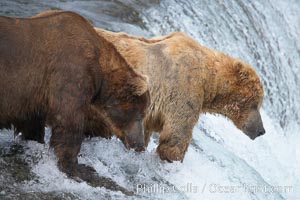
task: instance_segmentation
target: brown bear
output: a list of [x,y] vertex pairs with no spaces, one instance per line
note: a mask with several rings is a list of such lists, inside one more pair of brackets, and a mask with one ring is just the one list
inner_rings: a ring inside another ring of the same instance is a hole
[[259,110],[261,106],[264,94],[261,82],[256,72],[248,64],[217,51],[209,49],[199,44],[194,40],[185,34],[178,32],[159,38],[147,39],[130,36],[123,33],[116,33],[96,28],[97,33],[114,44],[126,61],[138,71],[148,76],[150,87],[151,104],[144,119],[145,135],[145,144],[147,145],[152,132],[160,132],[160,140],[157,151],[161,159],[170,161],[179,160],[183,160],[184,156],[192,137],[192,131],[201,113],[217,113],[225,116],[232,120],[234,124],[252,139],[253,139],[265,133]]
[[[147,81],[145,77],[137,73],[133,70],[110,42],[98,35],[89,22],[78,14],[66,11],[50,12],[32,18],[22,18],[0,17],[0,128],[9,128],[13,125],[17,131],[22,132],[24,139],[31,139],[43,142],[45,124],[50,126],[52,130],[50,145],[56,153],[60,170],[72,177],[77,177],[88,182],[92,185],[108,185],[112,183],[105,179],[100,179],[92,168],[78,163],[77,156],[86,131],[101,132],[105,131],[105,125],[112,127],[115,133],[129,141],[139,141],[141,137],[143,142],[130,144],[134,147],[144,146],[144,140],[142,124],[146,109],[150,101]],[[123,189],[115,185],[111,185],[111,189]],[[94,117],[98,121],[93,121]]]

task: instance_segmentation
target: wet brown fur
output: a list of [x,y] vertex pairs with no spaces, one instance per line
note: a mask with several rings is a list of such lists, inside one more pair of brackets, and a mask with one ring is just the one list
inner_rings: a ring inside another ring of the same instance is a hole
[[[136,70],[149,77],[151,103],[144,121],[145,131],[145,144],[147,145],[152,132],[160,132],[160,142],[157,150],[161,158],[165,160],[183,160],[184,156],[192,137],[192,130],[198,120],[199,115],[204,112],[221,114],[231,119],[235,125],[247,134],[253,134],[254,139],[259,134],[258,131],[264,132],[259,113],[259,109],[262,103],[263,97],[263,88],[258,76],[254,70],[248,64],[217,51],[202,46],[185,34],[178,32],[162,37],[151,39],[147,39],[130,36],[123,33],[116,33],[96,28],[97,33],[113,43],[122,55]],[[257,131],[253,133],[249,133],[248,129]]]
[[85,132],[101,134],[109,137],[111,133],[106,131],[106,127],[113,127],[116,134],[123,138],[126,130],[130,131],[136,120],[142,118],[149,102],[149,97],[146,79],[131,68],[111,43],[97,34],[89,22],[79,15],[69,11],[46,12],[32,18],[22,18],[0,17],[0,128],[10,128],[14,126],[16,132],[22,132],[24,139],[32,139],[44,143],[44,127],[48,124],[52,129],[50,144],[57,155],[60,169],[70,176],[93,182],[97,179],[90,173],[88,177],[86,172],[92,172],[92,168],[78,164],[77,157]]

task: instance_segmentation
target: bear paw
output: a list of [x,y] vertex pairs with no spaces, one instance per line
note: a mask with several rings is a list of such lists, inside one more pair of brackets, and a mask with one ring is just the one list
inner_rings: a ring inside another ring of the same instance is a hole
[[166,144],[160,144],[157,149],[157,152],[162,160],[165,160],[169,162],[177,161],[181,161],[182,162],[184,157],[185,151],[184,151],[177,146],[171,146],[171,147]]
[[131,191],[119,185],[114,181],[111,179],[106,177],[98,176],[98,175],[95,169],[91,167],[84,164],[79,164],[73,169],[77,169],[75,171],[75,176],[72,177],[75,181],[80,182],[85,181],[90,185],[94,187],[104,187],[113,191],[120,191],[125,194],[129,196],[132,196],[134,193]]

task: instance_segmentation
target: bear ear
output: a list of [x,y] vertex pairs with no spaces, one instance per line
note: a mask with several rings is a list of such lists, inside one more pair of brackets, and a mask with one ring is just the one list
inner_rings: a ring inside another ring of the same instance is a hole
[[138,75],[140,76],[135,77],[130,80],[129,79],[129,84],[132,89],[133,95],[141,96],[142,95],[146,92],[147,92],[149,88],[148,86],[149,84],[148,77],[143,75]]
[[242,81],[248,79],[250,75],[248,67],[243,63],[240,61],[235,61],[234,66],[234,71],[238,79],[238,80]]

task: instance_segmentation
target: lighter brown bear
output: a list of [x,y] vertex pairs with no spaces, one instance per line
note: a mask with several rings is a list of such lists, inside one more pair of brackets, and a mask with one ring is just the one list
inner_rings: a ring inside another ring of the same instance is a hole
[[147,145],[152,132],[160,132],[160,140],[157,152],[163,160],[173,161],[178,160],[182,161],[186,152],[192,137],[192,131],[201,113],[217,113],[225,116],[232,120],[234,124],[252,139],[253,139],[265,133],[259,110],[261,106],[264,94],[262,84],[257,74],[252,67],[245,63],[222,53],[202,46],[185,34],[178,32],[159,38],[149,39],[139,38],[120,33],[111,32],[100,29],[96,29],[97,33],[113,43],[121,54],[136,70],[149,77],[150,87],[151,104],[144,119],[145,135],[145,144]]

